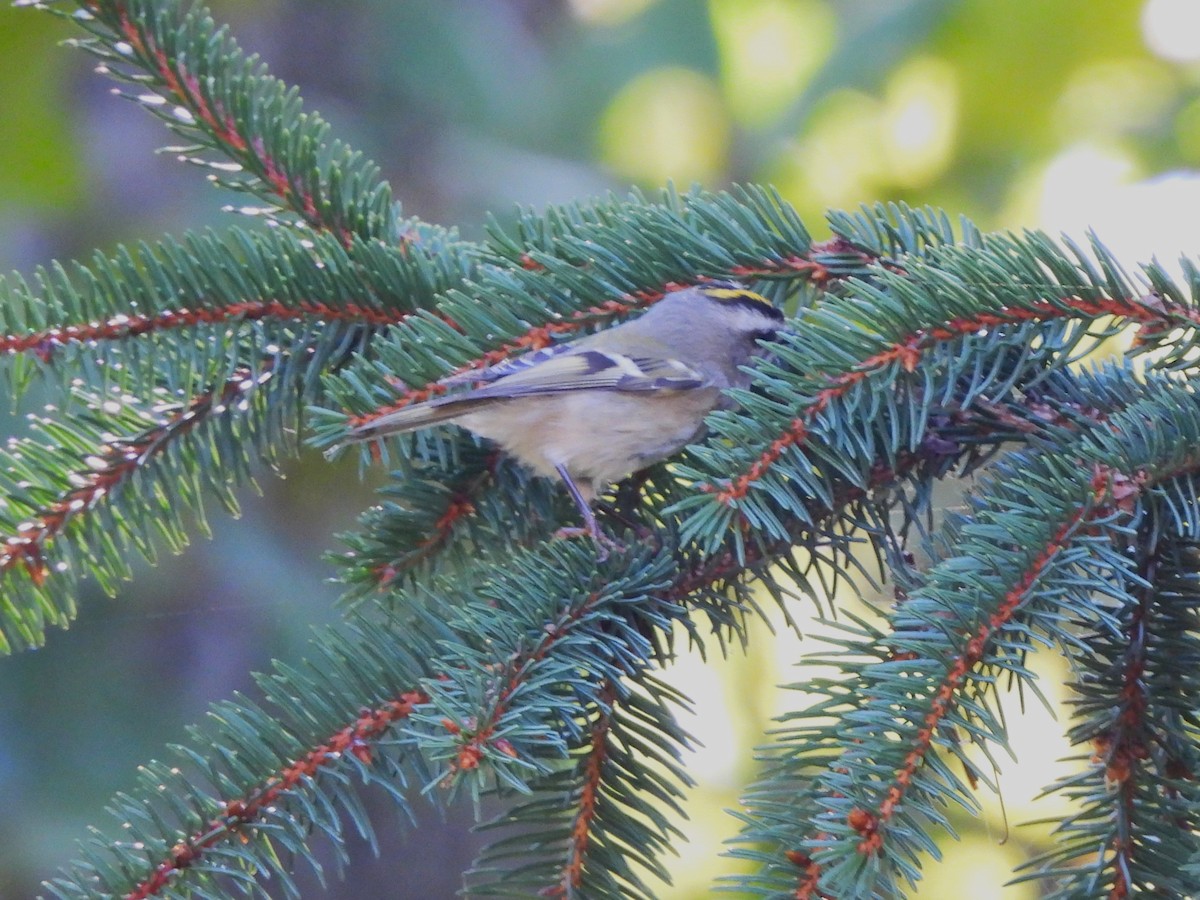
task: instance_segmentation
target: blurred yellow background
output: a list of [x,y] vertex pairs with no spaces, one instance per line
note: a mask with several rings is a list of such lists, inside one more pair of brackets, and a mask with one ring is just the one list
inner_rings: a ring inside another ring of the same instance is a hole
[[[1128,262],[1195,252],[1200,242],[1200,3],[1190,0],[638,0],[243,0],[215,3],[216,16],[335,125],[335,133],[379,162],[408,212],[479,237],[488,210],[504,219],[518,202],[539,207],[630,187],[763,181],[775,184],[820,234],[823,210],[881,200],[940,205],[987,228],[1043,227],[1080,236],[1089,227]],[[47,648],[0,663],[0,898],[29,896],[73,850],[111,792],[132,786],[133,769],[201,717],[209,700],[252,688],[246,672],[302,653],[309,624],[337,620],[330,567],[319,559],[373,496],[349,466],[332,467],[314,454],[289,466],[285,482],[264,474],[262,499],[247,492],[242,520],[212,516],[215,537],[152,570],[143,564],[122,599],[82,598],[82,618],[69,633],[51,633]],[[30,9],[0,9],[0,267],[21,269],[134,240],[233,222],[199,172],[154,149],[174,142],[158,121],[116,97],[85,55],[57,44],[77,34],[72,24]],[[775,716],[803,698],[772,685],[804,681],[803,658],[820,647],[808,604],[796,606],[807,638],[757,628],[749,653],[718,664],[681,659],[670,678],[697,701],[688,726],[704,744],[688,763],[700,781],[667,897],[698,898],[730,863],[718,855],[737,824],[724,812],[753,773],[752,749]],[[931,866],[919,896],[1017,900],[1039,896],[1037,885],[1001,886],[1048,831],[1017,823],[1064,814],[1060,802],[1032,800],[1065,766],[1064,726],[1032,699],[1021,718],[1013,700],[1013,744],[1022,761],[1000,773],[1009,825],[989,796],[983,820],[957,819],[963,840],[944,842],[945,864]],[[461,814],[447,825],[432,817],[422,836],[405,838],[376,797],[383,857],[376,862],[359,842],[350,885],[333,880],[326,894],[306,875],[307,896],[450,898],[471,851]],[[1040,662],[1045,694],[1060,701],[1066,669],[1048,657]],[[16,432],[36,397],[4,425]]]

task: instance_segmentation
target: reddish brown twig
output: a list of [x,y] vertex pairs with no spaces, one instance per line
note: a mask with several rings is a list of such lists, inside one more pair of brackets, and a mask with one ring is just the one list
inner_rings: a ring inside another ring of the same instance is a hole
[[78,0],[80,5],[107,23],[129,46],[141,66],[156,76],[171,101],[187,111],[193,122],[202,127],[230,158],[236,160],[258,176],[283,205],[297,213],[312,227],[335,232],[344,244],[349,245],[353,239],[353,231],[343,223],[326,220],[322,200],[308,189],[305,178],[287,171],[280,161],[269,153],[260,137],[243,132],[243,126],[219,98],[209,96],[211,79],[197,77],[184,58],[171,58],[166,49],[158,44],[153,33],[130,15],[125,3],[118,0]]
[[303,756],[298,758],[242,797],[224,802],[222,814],[210,820],[204,828],[182,839],[172,847],[169,857],[157,864],[150,875],[125,895],[125,900],[143,900],[156,895],[167,886],[173,875],[198,863],[206,851],[263,815],[270,806],[301,784],[316,777],[322,769],[348,752],[366,764],[371,758],[371,742],[377,740],[395,724],[409,717],[416,707],[429,701],[428,696],[418,689],[406,692],[372,709],[365,710],[350,724],[339,730]]
[[21,565],[35,584],[41,585],[49,573],[45,557],[47,545],[53,538],[62,533],[71,521],[110,497],[139,470],[164,453],[176,442],[207,421],[214,410],[230,406],[238,398],[270,378],[273,366],[268,364],[259,372],[243,369],[217,389],[203,393],[159,424],[131,437],[113,441],[89,457],[89,467],[71,475],[69,479],[74,486],[59,498],[28,517],[17,533],[4,540],[0,558],[0,573]]
[[0,335],[0,352],[33,352],[44,361],[49,361],[56,348],[69,344],[119,340],[157,332],[222,322],[255,321],[267,319],[292,320],[307,318],[377,326],[396,325],[406,320],[412,313],[396,310],[382,310],[351,304],[336,307],[322,302],[301,301],[291,305],[276,301],[247,301],[217,307],[169,310],[154,314],[117,314],[102,322],[63,325],[24,334]]

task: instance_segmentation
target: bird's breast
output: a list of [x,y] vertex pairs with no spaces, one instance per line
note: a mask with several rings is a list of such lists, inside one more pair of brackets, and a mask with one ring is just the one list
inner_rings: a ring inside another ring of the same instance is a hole
[[585,391],[511,399],[461,417],[458,422],[475,433],[492,440],[540,474],[553,476],[558,465],[565,465],[572,476],[594,481],[600,488],[650,464],[666,458],[702,435],[704,416],[716,407],[722,395],[716,388],[651,394],[624,393],[613,391]]

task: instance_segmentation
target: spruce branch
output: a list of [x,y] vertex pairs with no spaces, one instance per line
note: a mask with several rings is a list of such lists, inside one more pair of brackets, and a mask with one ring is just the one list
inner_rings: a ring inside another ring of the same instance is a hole
[[[0,519],[6,542],[0,573],[10,591],[0,612],[0,649],[40,645],[46,625],[65,626],[74,615],[73,593],[79,577],[90,574],[111,594],[127,574],[130,549],[153,560],[158,539],[178,553],[190,532],[182,511],[201,517],[205,493],[232,512],[238,510],[232,487],[251,478],[254,458],[268,463],[296,450],[299,406],[320,396],[320,373],[344,359],[375,327],[405,321],[470,266],[469,255],[455,245],[415,257],[376,242],[353,242],[348,249],[326,235],[303,240],[282,230],[260,236],[234,229],[224,235],[202,234],[96,257],[88,267],[77,263],[39,271],[30,283],[15,277],[1,285],[0,321],[10,336],[9,350],[33,349],[42,368],[67,386],[69,398],[77,385],[96,384],[98,389],[40,424],[50,441],[20,440],[0,455],[9,497]],[[32,382],[30,370],[12,364],[8,373],[16,393]]]
[[325,766],[347,754],[364,764],[371,764],[373,756],[370,744],[398,723],[410,717],[417,706],[428,703],[428,697],[420,691],[409,691],[372,709],[363,711],[353,723],[339,730],[306,754],[285,767],[242,797],[225,802],[221,814],[209,821],[203,830],[184,838],[171,847],[169,857],[154,867],[153,872],[124,895],[130,900],[138,900],[161,895],[175,875],[200,863],[204,853],[218,843],[265,816],[268,807],[282,800],[300,784],[315,779]]
[[[762,868],[732,883],[770,896],[899,896],[916,881],[953,804],[975,808],[972,746],[990,760],[1006,743],[995,691],[1004,678],[1037,693],[1027,656],[1050,647],[1071,658],[1079,675],[1071,739],[1095,756],[1054,788],[1079,804],[1030,877],[1053,877],[1059,897],[1185,889],[1200,853],[1194,829],[1197,722],[1200,417],[1192,377],[1200,333],[1195,266],[1178,285],[1154,264],[1131,276],[1096,240],[1085,248],[1037,234],[986,235],[935,210],[883,206],[830,215],[833,237],[820,242],[770,188],[626,196],[520,213],[477,244],[420,221],[403,222],[375,168],[343,144],[198,5],[170,0],[80,0],[83,47],[189,144],[176,151],[225,185],[272,204],[266,217],[299,227],[191,235],[6,280],[0,305],[6,375],[18,394],[40,370],[58,377],[69,402],[5,455],[0,641],[36,645],[46,624],[69,620],[76,578],[89,574],[111,590],[134,554],[182,546],[210,495],[235,508],[234,488],[304,439],[328,447],[371,418],[435,395],[452,372],[465,384],[479,368],[623,321],[678,287],[737,277],[793,314],[794,335],[756,369],[736,408],[712,415],[708,439],[619,487],[597,510],[607,528],[637,537],[602,563],[583,544],[551,539],[572,510],[558,492],[462,434],[439,429],[369,450],[395,463],[396,478],[340,559],[351,624],[319,633],[309,663],[281,664],[261,682],[266,701],[222,703],[175,761],[146,767],[136,794],[114,803],[121,839],[99,838],[49,889],[61,897],[240,895],[297,891],[286,856],[312,862],[315,835],[344,844],[342,816],[370,836],[356,784],[379,785],[407,810],[409,785],[437,798],[498,801],[500,834],[467,876],[474,895],[653,897],[690,780],[681,760],[690,740],[675,720],[684,699],[656,677],[673,660],[675,633],[745,642],[763,590],[788,614],[797,590],[875,574],[855,552],[866,543],[898,599],[883,625],[849,616],[832,662],[843,677],[804,682],[816,703],[788,715],[744,808],[740,854]],[[935,531],[929,523],[936,482],[980,469],[987,474],[962,515]],[[1123,329],[1135,329],[1144,369],[1078,370],[1085,353]],[[914,533],[933,563],[919,569],[910,551]]]
[[[128,577],[127,555],[134,548],[153,561],[154,547],[143,530],[150,510],[159,512],[152,529],[178,552],[187,542],[183,510],[200,511],[200,482],[189,479],[174,481],[171,499],[155,487],[155,470],[179,476],[181,443],[198,430],[211,429],[212,419],[233,415],[250,404],[256,389],[274,377],[270,360],[258,372],[242,368],[217,388],[172,411],[141,409],[129,399],[92,398],[87,412],[66,420],[46,418],[38,422],[48,441],[16,441],[6,454],[10,465],[4,476],[7,501],[0,515],[0,534],[6,535],[0,558],[0,575],[7,590],[0,616],[0,649],[10,653],[15,646],[40,646],[46,625],[66,626],[75,613],[73,597],[78,577],[85,572],[114,594],[117,580]],[[228,508],[238,508],[226,481],[206,479],[211,490]],[[243,467],[237,457],[226,457],[226,479],[233,480]]]
[[1193,538],[1174,535],[1162,503],[1150,503],[1140,525],[1136,552],[1137,580],[1130,592],[1135,601],[1119,611],[1119,618],[1104,629],[1092,628],[1086,640],[1090,653],[1082,657],[1071,742],[1093,748],[1076,773],[1051,787],[1072,799],[1078,812],[1055,824],[1059,838],[1054,848],[1029,863],[1027,877],[1053,878],[1057,888],[1050,896],[1067,897],[1083,883],[1112,897],[1126,897],[1143,890],[1160,889],[1186,893],[1193,881],[1183,868],[1197,850],[1191,827],[1196,791],[1189,785],[1197,760],[1189,668],[1197,653],[1195,634],[1196,608]]
[[[849,391],[868,378],[890,378],[895,367],[909,373],[914,372],[923,357],[938,345],[999,327],[1033,321],[1046,322],[1059,318],[1083,318],[1120,317],[1142,322],[1161,321],[1159,316],[1139,303],[1127,300],[1113,300],[1101,303],[1085,301],[1079,298],[1066,298],[1059,304],[1044,302],[1032,309],[1007,309],[1002,314],[982,313],[973,318],[956,318],[942,325],[919,329],[899,339],[893,339],[888,347],[865,358],[838,374],[825,374],[829,385],[817,391],[801,416],[793,421],[783,435],[775,439],[744,473],[735,477],[726,487],[716,491],[716,500],[729,506],[746,497],[752,487],[789,448],[806,440],[812,421],[824,413],[833,401],[843,398]],[[798,329],[806,332],[814,323],[803,323]],[[1185,319],[1190,322],[1195,316],[1190,314]]]
[[[871,282],[854,285],[856,297],[845,301],[835,298],[802,311],[790,346],[779,353],[803,378],[780,378],[771,384],[769,366],[757,380],[777,401],[775,437],[767,441],[735,422],[721,433],[746,448],[763,447],[754,456],[747,452],[733,469],[742,473],[729,478],[729,458],[693,475],[705,479],[714,502],[731,508],[757,526],[764,524],[769,502],[788,503],[789,492],[769,473],[786,453],[798,451],[835,401],[853,408],[858,398],[874,390],[863,383],[873,380],[885,386],[925,378],[923,362],[936,372],[950,365],[964,372],[969,364],[946,345],[993,356],[998,345],[1030,347],[1032,333],[1045,343],[1039,352],[1030,352],[1027,366],[1048,371],[1070,363],[1129,321],[1142,326],[1141,338],[1146,346],[1165,333],[1186,344],[1193,340],[1178,331],[1194,334],[1200,315],[1191,303],[1165,303],[1155,295],[1132,296],[1126,276],[1118,276],[1116,264],[1100,244],[1091,248],[1103,264],[1099,273],[1078,248],[1072,265],[1046,237],[1032,233],[1022,239],[1003,237],[979,239],[978,246],[944,245],[881,271]],[[955,408],[964,408],[998,386],[990,379],[980,379],[966,396],[955,397]],[[1026,277],[1014,278],[1002,268],[1016,261]],[[1173,345],[1173,356],[1185,353]],[[794,410],[790,420],[781,411]]]
[[[557,544],[536,555],[525,555],[518,571],[499,564],[481,578],[475,597],[424,592],[410,594],[402,615],[320,635],[311,661],[300,668],[282,667],[261,682],[269,704],[224,703],[213,709],[212,734],[194,735],[208,751],[181,750],[188,768],[203,773],[202,780],[157,763],[146,771],[144,797],[120,799],[117,816],[130,824],[120,844],[97,843],[84,860],[50,886],[58,897],[91,896],[97,891],[140,896],[183,896],[232,876],[271,843],[306,846],[305,832],[314,827],[337,839],[339,825],[311,795],[315,791],[331,792],[328,802],[351,806],[349,771],[374,783],[394,778],[401,767],[454,796],[459,789],[475,794],[498,787],[526,791],[554,775],[556,763],[589,739],[591,731],[580,723],[611,705],[606,698],[616,689],[619,703],[631,696],[621,684],[646,666],[650,648],[639,630],[648,622],[661,629],[687,612],[681,601],[700,584],[715,585],[732,576],[730,566],[704,561],[675,574],[668,555],[636,555],[599,574],[586,547]],[[634,704],[640,718],[675,696],[660,685]],[[645,862],[655,868],[649,848],[661,846],[654,829],[664,821],[656,815],[649,827]],[[226,885],[231,891],[251,890],[237,879]],[[173,785],[169,795],[153,788],[159,781]],[[530,596],[543,596],[539,607],[529,607]],[[275,861],[268,868],[284,877]]]
[[[1137,584],[1132,588],[1136,603],[1128,610],[1123,628],[1124,648],[1119,665],[1119,686],[1109,727],[1091,736],[1097,762],[1104,766],[1104,781],[1116,787],[1116,795],[1109,805],[1112,822],[1111,834],[1100,856],[1108,872],[1104,879],[1111,898],[1125,898],[1132,892],[1141,862],[1134,837],[1140,823],[1136,823],[1135,797],[1143,788],[1143,760],[1149,758],[1152,738],[1147,714],[1150,699],[1144,675],[1151,662],[1147,656],[1153,586],[1157,579],[1157,558],[1161,550],[1154,513],[1149,510],[1137,543]],[[1161,883],[1162,872],[1152,875],[1151,883]]]
[[[410,753],[413,738],[401,728],[429,698],[414,685],[433,674],[425,661],[386,646],[396,636],[391,628],[360,622],[344,633],[325,632],[314,645],[313,660],[259,678],[266,704],[227,702],[213,708],[208,734],[193,730],[193,740],[205,753],[177,746],[175,764],[152,763],[141,771],[142,798],[118,797],[113,812],[124,825],[121,841],[93,838],[81,860],[46,887],[57,897],[94,897],[98,893],[131,897],[191,896],[194,890],[225,890],[232,894],[253,893],[253,872],[276,877],[291,896],[296,892],[285,865],[273,848],[300,848],[322,833],[338,844],[343,837],[336,807],[341,806],[365,835],[371,829],[353,794],[353,781],[384,786],[403,807],[408,802],[395,786],[413,777],[420,783],[428,772]],[[330,671],[360,680],[353,686],[329,682]],[[168,794],[156,786],[170,785]]]
[[571,891],[577,891],[582,885],[589,844],[593,838],[605,767],[609,765],[612,752],[613,706],[616,700],[615,685],[605,685],[600,697],[600,712],[593,724],[582,766],[584,775],[580,789],[576,816],[571,828],[570,847],[559,882],[550,896],[568,896]]
[[683,815],[679,804],[691,783],[680,764],[676,750],[662,740],[665,729],[679,747],[690,741],[666,713],[665,704],[681,704],[684,699],[653,678],[640,675],[632,686],[604,694],[587,736],[571,758],[571,766],[539,782],[532,796],[484,827],[511,833],[491,843],[466,879],[472,896],[545,897],[615,896],[651,899],[655,894],[647,879],[664,880],[669,878],[661,857],[672,850],[670,841],[683,837],[674,821]]
[[234,302],[224,308],[167,310],[155,315],[138,314],[131,316],[119,313],[106,321],[63,325],[23,334],[0,335],[0,352],[9,353],[33,352],[43,363],[51,362],[56,349],[66,344],[95,344],[106,341],[117,341],[172,329],[214,324],[227,321],[296,320],[309,317],[321,320],[344,320],[371,326],[397,325],[405,316],[350,305],[340,309],[318,302],[301,302],[292,308],[278,301]]
[[[419,755],[435,767],[446,786],[479,796],[493,783],[511,790],[579,791],[578,782],[560,782],[545,755],[560,761],[586,745],[592,731],[584,724],[602,716],[596,667],[598,659],[611,659],[615,665],[604,684],[640,678],[654,651],[644,634],[645,625],[633,627],[625,616],[603,619],[616,630],[599,634],[581,624],[593,622],[595,591],[583,595],[582,606],[567,606],[564,619],[552,619],[514,607],[506,593],[502,617],[495,616],[500,599],[490,595],[482,606],[461,599],[452,612],[442,611],[433,633],[472,634],[467,653],[441,671],[445,679],[423,683],[421,689],[438,712],[417,714],[426,731]],[[822,489],[797,494],[809,498],[777,522],[781,532],[771,540],[738,541],[706,553],[675,543],[682,558],[696,565],[659,598],[673,605],[650,613],[649,629],[662,635],[683,609],[677,605],[684,597],[711,616],[719,629],[736,629],[738,617],[754,607],[745,591],[746,577],[760,576],[770,586],[769,563],[789,559],[794,541],[806,534],[815,543],[834,540],[828,520],[843,518],[850,524],[868,521],[853,501],[868,491],[892,487],[910,466],[925,481],[988,442],[1034,437],[1028,422],[1039,391],[1049,391],[1067,372],[1059,360],[1070,359],[1082,338],[1076,331],[1045,331],[1041,322],[1022,325],[1059,340],[1047,340],[1045,353],[1039,356],[1022,349],[1029,334],[982,335],[971,349],[978,358],[990,353],[990,366],[982,368],[969,355],[932,352],[919,364],[937,363],[937,378],[924,381],[920,392],[912,385],[886,385],[895,391],[887,421],[881,425],[871,416],[865,430],[847,428],[822,434],[829,447],[819,450],[823,463],[837,459],[836,446],[857,447],[822,476]],[[396,330],[424,328],[462,337],[492,324],[486,313],[464,316],[465,325],[447,309],[464,310],[467,298],[448,293],[435,314],[413,316]],[[416,453],[401,458],[410,473],[444,457],[447,465],[430,484],[452,485],[455,472],[464,477],[472,468],[456,469],[469,450],[466,445],[453,446],[445,437],[432,437],[415,445]],[[971,724],[965,717],[950,722],[950,705],[933,710],[934,719],[918,742],[916,758],[898,766],[897,783],[917,781],[917,768],[930,765],[927,754],[936,737]],[[665,479],[646,511],[666,534],[696,525],[679,514],[681,483],[674,477]],[[994,639],[991,631],[968,640],[963,669],[951,669],[946,681],[952,694],[967,682],[967,669],[984,664],[981,647]],[[461,495],[452,491],[437,515],[426,519],[439,543],[462,518]],[[806,369],[803,363],[785,358],[795,347],[785,349],[781,364],[763,369],[773,388]],[[872,821],[892,822],[903,795],[855,818],[860,830],[871,830]],[[426,366],[445,365],[427,352],[431,342],[397,341],[398,348]],[[959,397],[965,385],[968,396],[984,397],[976,411],[962,406],[927,407],[928,397]],[[571,703],[564,706],[560,695],[518,706],[516,698],[536,698],[538,691],[571,683]],[[507,286],[524,273],[495,267],[482,270],[483,277]],[[549,883],[541,872],[541,884],[569,884],[578,867],[564,868],[560,858]],[[719,453],[738,453],[740,448],[732,442],[694,451],[711,460]],[[1000,603],[1007,612],[998,625],[1006,625],[1025,584]],[[380,578],[379,566],[371,566],[375,590],[392,588],[394,578]],[[610,853],[595,870],[609,877],[620,868]],[[544,584],[520,595],[524,599],[556,595]],[[1086,424],[1090,416],[1070,414],[1074,407],[1067,403],[1064,417],[1072,424]],[[713,585],[719,581],[736,588],[732,605]],[[879,284],[901,270],[894,266],[864,284]],[[583,684],[576,678],[564,682],[560,672],[591,672]],[[753,416],[763,404],[751,394],[743,406]],[[429,515],[431,506],[415,504],[405,514]],[[519,806],[512,812],[518,822],[536,808]],[[671,733],[665,718],[654,716],[660,735]],[[513,655],[496,657],[496,647],[514,647]],[[427,572],[414,575],[413,586],[426,585]],[[838,399],[852,411],[853,390]],[[418,555],[430,547],[427,537],[418,539]],[[954,701],[965,706],[982,701],[955,696]],[[798,484],[805,474],[792,469],[788,478]],[[425,491],[429,498],[447,496],[447,490]],[[651,833],[638,846],[658,846]],[[843,301],[830,293],[822,302],[832,305]],[[826,554],[819,564],[842,567]],[[1066,535],[1051,535],[1051,547],[1066,539]],[[907,260],[904,277],[920,263]],[[562,565],[553,567],[554,579],[562,579]],[[609,650],[597,656],[599,639]],[[631,808],[644,818],[646,811],[636,804]],[[515,877],[501,872],[501,883]],[[620,828],[629,828],[624,816]],[[562,302],[579,302],[570,296]],[[549,710],[553,725],[547,728]]]
[[[951,758],[960,752],[945,725],[1004,746],[1002,721],[988,707],[985,698],[1003,672],[1030,682],[1022,657],[1040,641],[1053,640],[1085,659],[1090,651],[1064,629],[1084,607],[1116,632],[1115,614],[1143,581],[1124,554],[1144,501],[1180,479],[1191,479],[1200,460],[1191,439],[1200,435],[1200,408],[1191,389],[1161,381],[1154,386],[1171,414],[1148,426],[1145,400],[1076,439],[1066,457],[1019,454],[1002,466],[976,499],[970,517],[952,525],[944,545],[956,553],[933,566],[923,583],[898,606],[887,633],[866,626],[848,648],[856,659],[849,682],[820,685],[827,695],[791,725],[753,802],[747,841],[770,841],[781,854],[753,884],[776,891],[789,881],[801,897],[841,895],[848,890],[895,892],[918,878],[919,857],[932,849],[928,828],[947,823],[941,808],[948,800],[973,807],[970,791],[931,750],[937,748]],[[815,771],[810,805],[797,821],[809,821],[812,831],[802,835],[784,823],[801,772]],[[1094,828],[1072,848],[1077,854],[1094,845]],[[1096,595],[1113,598],[1108,608],[1082,599]]]
[[[456,441],[449,456],[424,461],[408,460],[381,492],[382,502],[363,513],[360,531],[339,536],[349,551],[334,558],[347,589],[346,599],[354,603],[366,601],[392,603],[396,589],[432,572],[465,567],[485,556],[502,557],[550,538],[561,522],[569,520],[571,505],[550,482],[534,477],[493,450],[466,438]],[[521,507],[523,515],[513,518],[512,509]]]
[[[389,186],[380,179],[378,168],[342,142],[330,138],[330,127],[319,115],[303,112],[299,94],[274,78],[256,55],[246,56],[226,28],[217,26],[205,5],[187,0],[77,0],[78,11],[69,17],[92,36],[73,42],[100,60],[99,71],[135,88],[122,94],[150,111],[191,144],[172,149],[181,159],[209,170],[209,179],[218,186],[255,195],[313,229],[331,232],[347,245],[355,238],[380,238],[389,242],[406,240],[392,203]],[[58,10],[54,2],[18,0],[16,4]],[[202,154],[208,150],[228,159],[223,163]],[[264,210],[242,209],[256,215]]]
[[249,351],[252,357],[273,342],[288,341],[287,329],[315,327],[313,344],[320,356],[322,344],[399,323],[432,304],[437,294],[470,273],[475,262],[470,247],[453,242],[430,243],[427,253],[415,257],[376,241],[354,243],[349,249],[325,235],[304,239],[281,229],[256,234],[235,228],[223,233],[200,233],[94,256],[88,263],[72,262],[38,269],[30,280],[17,275],[0,281],[0,331],[10,358],[4,368],[14,391],[19,394],[31,382],[29,369],[13,365],[12,353],[33,353],[45,371],[66,382],[80,375],[144,395],[161,386],[193,393],[209,388],[211,360],[229,355],[228,330],[246,336],[248,323],[263,323],[257,333],[266,339]]

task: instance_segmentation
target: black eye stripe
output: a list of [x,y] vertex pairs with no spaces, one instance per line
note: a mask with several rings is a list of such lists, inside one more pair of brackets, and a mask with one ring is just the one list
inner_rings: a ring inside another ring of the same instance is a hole
[[785,317],[781,310],[759,299],[753,299],[753,295],[726,301],[731,304],[756,312],[774,321],[782,323]]

